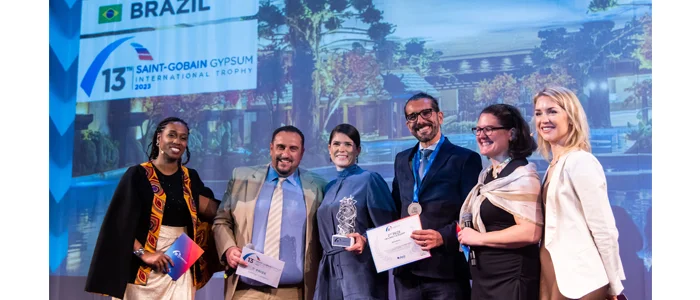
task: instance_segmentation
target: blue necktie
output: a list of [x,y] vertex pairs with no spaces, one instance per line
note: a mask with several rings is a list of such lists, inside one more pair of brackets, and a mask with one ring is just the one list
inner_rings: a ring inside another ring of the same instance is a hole
[[425,175],[425,168],[428,162],[428,159],[433,151],[434,150],[426,149],[422,149],[421,152],[421,156],[419,170],[419,174],[421,179],[423,179]]

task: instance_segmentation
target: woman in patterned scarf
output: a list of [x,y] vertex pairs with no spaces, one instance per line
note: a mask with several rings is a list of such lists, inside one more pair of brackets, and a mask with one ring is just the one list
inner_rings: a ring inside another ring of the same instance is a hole
[[[211,260],[218,261],[210,236],[210,225],[204,220],[212,220],[218,205],[211,190],[205,186],[195,170],[184,167],[190,157],[188,142],[189,129],[187,123],[178,118],[171,117],[165,119],[158,124],[152,139],[149,161],[129,168],[121,178],[105,216],[95,247],[86,284],[86,291],[122,299],[194,299],[195,290],[204,286],[213,273],[221,269],[221,264],[206,263]],[[164,253],[183,232],[206,251],[194,265],[175,281],[167,274],[173,265],[173,259]],[[182,158],[186,152],[187,156],[183,163]]]

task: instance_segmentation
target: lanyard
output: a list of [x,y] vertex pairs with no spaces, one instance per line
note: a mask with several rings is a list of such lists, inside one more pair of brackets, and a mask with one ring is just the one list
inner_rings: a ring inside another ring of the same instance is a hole
[[[420,150],[418,150],[414,156],[413,163],[414,186],[413,191],[413,202],[418,204],[418,196],[420,188],[422,184],[420,177],[419,171],[420,161]],[[444,135],[442,135],[434,151],[430,155],[426,164],[424,173],[427,174],[432,164],[433,163],[438,152],[445,139]]]

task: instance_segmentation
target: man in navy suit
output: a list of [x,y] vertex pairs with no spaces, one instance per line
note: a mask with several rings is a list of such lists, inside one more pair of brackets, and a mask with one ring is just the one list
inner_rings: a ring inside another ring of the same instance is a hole
[[475,184],[482,167],[481,159],[479,154],[451,143],[441,132],[443,114],[439,109],[437,100],[429,94],[419,93],[410,98],[406,103],[404,109],[408,129],[420,141],[415,146],[397,154],[394,165],[395,173],[392,185],[392,195],[402,218],[412,215],[419,215],[423,230],[414,231],[411,236],[422,249],[430,251],[432,257],[399,267],[394,270],[396,298],[401,300],[440,299],[470,299],[469,267],[463,253],[459,252],[456,228],[460,207]]

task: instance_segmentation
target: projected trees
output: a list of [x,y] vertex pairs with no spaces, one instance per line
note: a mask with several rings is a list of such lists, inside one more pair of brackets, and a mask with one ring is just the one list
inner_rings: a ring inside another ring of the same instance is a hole
[[635,141],[635,144],[625,152],[630,153],[651,153],[652,143],[652,121],[649,115],[649,111],[651,108],[652,84],[651,80],[638,81],[632,86],[624,91],[633,92],[629,97],[625,99],[625,105],[641,104],[641,110],[638,112],[637,117],[638,123],[634,125],[628,122],[628,127],[632,130],[626,135],[629,140]]
[[[631,88],[625,91],[631,91],[634,93],[625,100],[625,104],[637,103],[641,103],[641,111],[637,114],[638,123],[636,127],[631,124],[627,124],[631,128],[635,128],[628,134],[627,138],[636,142],[627,152],[632,153],[636,152],[641,153],[651,153],[652,143],[652,121],[648,114],[651,109],[652,89],[652,79],[639,82],[636,82]],[[637,37],[641,42],[633,54],[640,61],[640,69],[651,69],[652,61],[652,20],[650,15],[645,15],[640,19],[643,29],[643,33]]]
[[99,131],[88,130],[81,131],[81,135],[76,137],[74,156],[80,158],[74,161],[74,167],[73,172],[74,176],[79,176],[109,171],[118,167],[119,159],[119,141],[114,140],[107,135]]
[[320,94],[328,98],[328,112],[324,119],[323,128],[327,128],[331,116],[335,113],[339,106],[342,99],[350,93],[356,94],[360,99],[370,93],[380,93],[381,87],[379,64],[372,53],[366,53],[365,49],[357,42],[350,51],[339,51],[329,54],[325,60],[321,63],[322,68],[318,70],[320,82]]
[[637,37],[642,33],[643,27],[639,20],[634,19],[619,29],[614,29],[614,21],[597,21],[584,23],[579,31],[569,32],[562,28],[545,30],[538,32],[542,43],[533,51],[532,58],[539,70],[544,70],[560,67],[564,68],[575,79],[574,88],[582,92],[586,87],[589,93],[586,100],[583,93],[578,93],[587,104],[587,111],[591,128],[603,128],[611,126],[610,117],[610,107],[607,86],[607,68],[610,63],[633,59],[633,55],[639,44]]
[[269,3],[261,3],[259,10],[258,32],[259,40],[258,59],[257,88],[254,95],[261,97],[270,113],[270,129],[279,126],[278,114],[276,113],[283,98],[287,90],[285,85],[290,82],[288,74],[289,65],[286,59],[285,53],[290,50],[287,35],[281,31],[281,27],[285,24],[286,19],[281,10],[276,6]]
[[475,99],[479,102],[486,102],[487,104],[496,103],[504,103],[513,105],[517,104],[520,96],[520,87],[514,77],[510,74],[500,74],[489,80],[483,80],[479,82],[478,87],[475,91]]
[[[321,58],[332,50],[340,48],[349,42],[372,43],[382,43],[393,30],[393,25],[382,21],[382,12],[376,9],[372,0],[285,0],[285,7],[286,24],[288,28],[287,39],[291,46],[291,66],[289,70],[292,86],[293,116],[294,122],[299,128],[313,136],[318,136],[321,122],[319,110],[321,106],[320,100],[324,89],[322,85],[324,64]],[[348,20],[358,21],[356,26],[342,26]]]
[[[403,68],[410,68],[423,76],[427,75],[432,63],[442,54],[425,47],[425,42],[415,39],[403,43],[387,40],[387,36],[393,33],[395,26],[383,21],[383,12],[376,8],[372,0],[286,0],[283,9],[269,2],[261,3],[258,18],[260,40],[258,58],[261,67],[257,95],[263,97],[270,106],[283,94],[289,92],[284,86],[291,83],[292,113],[292,123],[308,135],[317,136],[328,122],[328,118],[334,114],[349,91],[355,96],[363,97],[387,87],[381,82],[394,75],[379,72]],[[327,114],[321,114],[321,99],[328,99]]]
[[485,106],[496,103],[504,103],[514,105],[523,104],[530,105],[532,96],[543,88],[549,86],[559,86],[572,87],[575,83],[575,79],[568,74],[566,70],[555,65],[551,70],[541,71],[536,71],[518,78],[506,73],[497,75],[492,80],[483,80],[479,83],[477,88],[474,93],[474,99],[478,102],[483,102]]
[[640,69],[651,69],[652,61],[652,20],[651,16],[647,14],[641,17],[639,21],[642,27],[642,33],[634,37],[640,41],[639,47],[635,51],[633,55],[636,58],[640,61]]
[[[575,83],[575,79],[571,76],[570,76],[566,70],[560,67],[553,67],[547,74],[540,71],[535,72],[525,76],[522,79],[522,85],[525,89],[527,101],[530,101],[533,95],[541,90],[545,87],[554,86],[572,87]],[[578,91],[573,87],[574,92]]]
[[282,50],[275,47],[267,53],[258,56],[257,88],[254,93],[264,101],[267,108],[271,113],[269,120],[270,128],[274,128],[280,125],[277,112],[286,91],[285,85],[288,81],[286,74],[286,66],[283,60]]
[[596,12],[605,11],[613,7],[618,5],[617,0],[593,0],[589,3],[588,10],[590,12]]
[[403,44],[393,41],[386,40],[376,44],[375,48],[377,52],[377,56],[382,64],[382,69],[389,70],[407,68],[412,70],[424,77],[433,71],[434,62],[438,61],[443,53],[425,46],[425,41],[414,38]]
[[533,73],[518,78],[512,74],[502,74],[480,82],[475,92],[475,99],[489,104],[498,102],[513,104],[528,98],[522,94],[531,95],[548,85],[562,85],[577,91],[586,109],[591,128],[611,127],[609,94],[608,87],[608,68],[612,63],[624,61],[640,61],[639,68],[651,68],[651,16],[645,15],[644,17],[627,22],[622,28],[615,29],[613,21],[597,21],[584,23],[578,31],[568,31],[562,28],[543,30],[538,33],[541,43],[532,53]]

